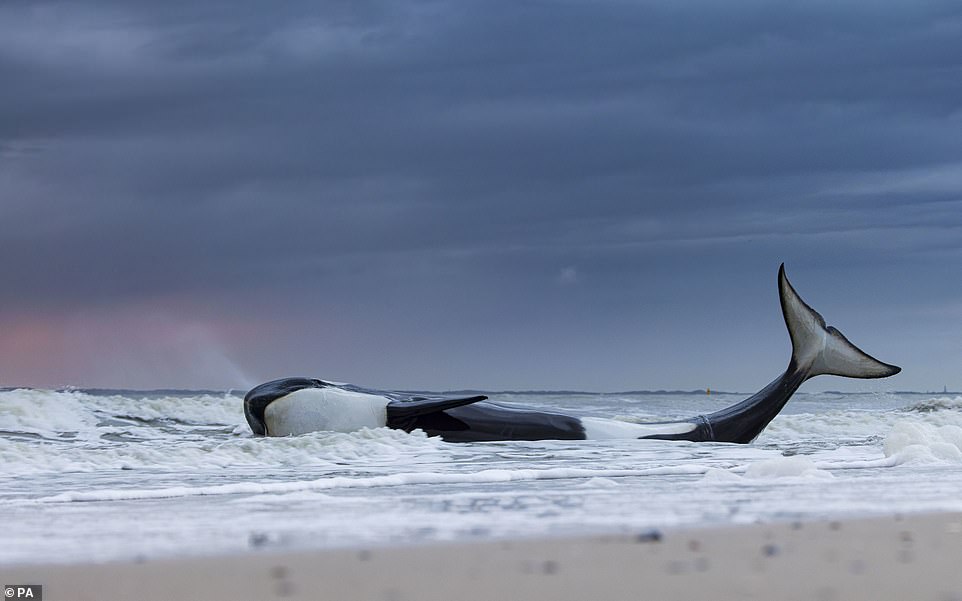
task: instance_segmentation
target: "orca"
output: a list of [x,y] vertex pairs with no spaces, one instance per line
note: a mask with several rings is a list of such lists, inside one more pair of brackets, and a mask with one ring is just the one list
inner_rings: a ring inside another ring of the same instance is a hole
[[867,354],[848,341],[838,329],[828,326],[821,315],[804,302],[788,281],[783,263],[778,270],[778,287],[781,307],[792,345],[792,354],[785,372],[750,398],[716,412],[680,421],[637,423],[589,417],[579,417],[527,407],[504,405],[488,401],[485,395],[426,395],[378,390],[308,378],[286,378],[264,383],[249,391],[244,400],[245,415],[253,432],[258,435],[286,436],[318,431],[350,432],[365,428],[387,427],[407,431],[419,430],[452,442],[561,439],[566,440],[623,438],[749,443],[754,440],[781,410],[803,382],[818,375],[833,375],[854,378],[884,378],[901,372],[899,367],[882,362]]

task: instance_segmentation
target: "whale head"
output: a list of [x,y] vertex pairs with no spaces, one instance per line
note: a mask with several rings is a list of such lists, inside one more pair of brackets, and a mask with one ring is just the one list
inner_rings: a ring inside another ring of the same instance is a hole
[[320,380],[303,378],[288,378],[265,383],[251,390],[245,397],[245,414],[254,434],[273,436],[285,436],[317,431],[351,432],[364,428],[375,428],[386,426],[388,398],[380,395],[345,389]]
[[245,416],[254,434],[267,435],[265,416],[266,408],[274,401],[298,390],[320,386],[324,384],[321,380],[305,378],[285,378],[264,383],[253,388],[245,395],[244,402]]

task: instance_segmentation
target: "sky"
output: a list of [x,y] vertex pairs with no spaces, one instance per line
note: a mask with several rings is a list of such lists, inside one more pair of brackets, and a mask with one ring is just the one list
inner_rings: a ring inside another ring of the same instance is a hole
[[957,2],[673,2],[492,0],[276,2],[229,0],[149,2],[1,0],[0,16],[0,386],[243,389],[273,378],[301,375],[394,389],[757,390],[784,370],[792,351],[777,300],[776,273],[782,261],[801,296],[865,351],[904,370],[882,382],[819,377],[802,390],[962,390],[962,8]]

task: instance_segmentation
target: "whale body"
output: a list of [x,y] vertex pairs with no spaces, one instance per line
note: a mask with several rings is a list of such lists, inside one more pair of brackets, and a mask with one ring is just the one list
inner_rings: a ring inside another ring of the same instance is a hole
[[387,427],[407,431],[420,430],[453,442],[563,439],[567,440],[625,438],[748,443],[755,439],[780,411],[803,382],[817,375],[832,375],[856,378],[883,378],[899,373],[900,368],[877,360],[848,341],[840,331],[826,323],[821,315],[804,302],[788,281],[783,264],[778,271],[778,285],[781,308],[792,343],[792,354],[787,368],[780,376],[749,398],[716,412],[680,421],[636,423],[573,415],[525,407],[504,405],[488,401],[486,395],[425,395],[368,389],[357,386],[309,378],[285,378],[264,383],[250,390],[244,400],[245,417],[255,435],[286,436],[316,431],[350,432],[365,428]]

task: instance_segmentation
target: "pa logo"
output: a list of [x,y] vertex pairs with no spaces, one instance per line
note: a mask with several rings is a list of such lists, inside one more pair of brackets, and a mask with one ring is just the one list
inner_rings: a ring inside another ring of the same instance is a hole
[[4,601],[15,600],[21,600],[42,601],[42,585],[4,585]]

